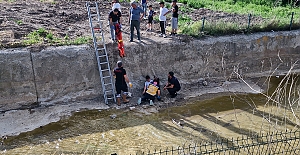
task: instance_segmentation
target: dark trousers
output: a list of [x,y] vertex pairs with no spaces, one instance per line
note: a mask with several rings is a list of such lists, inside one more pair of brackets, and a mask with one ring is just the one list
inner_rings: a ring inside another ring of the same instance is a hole
[[138,40],[142,39],[140,37],[140,21],[136,20],[131,20],[130,25],[130,40],[133,41],[134,32],[134,28],[136,28],[137,32],[137,34]]
[[155,96],[153,96],[147,93],[145,93],[142,98],[142,99],[140,100],[145,101],[148,99],[154,101],[155,100]]
[[166,22],[164,21],[160,21],[160,25],[161,31],[162,34],[166,34],[165,31],[166,23],[165,25]]
[[179,88],[167,88],[168,91],[171,96],[174,96],[176,92],[180,90]]

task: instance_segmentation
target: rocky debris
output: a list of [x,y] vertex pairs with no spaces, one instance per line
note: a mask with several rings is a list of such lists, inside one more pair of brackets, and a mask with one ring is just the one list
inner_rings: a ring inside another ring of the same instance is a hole
[[114,119],[118,116],[116,114],[112,114],[111,116],[110,114],[110,118]]
[[1,139],[0,146],[3,145],[5,140],[7,140],[7,135],[6,137],[5,135],[1,137],[2,141]]
[[174,119],[172,119],[172,123],[180,127],[180,128],[184,128],[183,127],[185,123],[183,119],[178,120]]
[[136,108],[134,107],[129,107],[130,110],[134,110]]

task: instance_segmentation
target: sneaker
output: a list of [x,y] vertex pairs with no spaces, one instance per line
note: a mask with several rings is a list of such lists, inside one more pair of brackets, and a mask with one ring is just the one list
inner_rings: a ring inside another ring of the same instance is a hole
[[149,19],[146,17],[142,18],[145,19]]
[[149,32],[152,30],[148,29],[145,31]]
[[169,35],[172,36],[176,34],[172,33]]
[[138,103],[139,106],[141,103],[141,98],[139,98],[137,103]]
[[133,40],[130,40],[130,42],[133,42]]
[[168,38],[167,37],[164,33],[163,36],[164,38]]
[[141,40],[138,40],[139,43],[141,43]]
[[159,33],[159,37],[162,37],[163,36],[162,32],[160,35]]
[[152,100],[150,100],[150,106],[153,106],[154,105]]

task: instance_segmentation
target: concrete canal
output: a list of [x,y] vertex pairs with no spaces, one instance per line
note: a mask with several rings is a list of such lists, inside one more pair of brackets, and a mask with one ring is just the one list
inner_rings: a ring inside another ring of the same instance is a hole
[[[15,136],[9,136],[0,147],[3,154],[99,154],[103,155],[115,153],[120,154],[133,154],[174,147],[198,144],[202,142],[213,141],[219,138],[227,138],[256,135],[260,133],[268,133],[278,131],[289,131],[297,129],[299,124],[299,114],[298,78],[295,76],[288,76],[284,77],[278,77],[255,79],[257,84],[262,84],[270,90],[263,94],[239,94],[231,93],[226,95],[216,94],[211,94],[212,99],[198,98],[191,99],[186,102],[181,102],[181,104],[169,103],[162,107],[158,105],[154,106],[142,105],[124,109],[88,110],[77,111],[68,117],[65,117],[58,121]],[[185,122],[181,125],[175,124],[180,121]]]

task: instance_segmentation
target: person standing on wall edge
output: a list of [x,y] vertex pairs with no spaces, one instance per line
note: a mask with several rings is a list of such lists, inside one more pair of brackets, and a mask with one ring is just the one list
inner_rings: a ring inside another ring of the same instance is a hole
[[121,25],[121,13],[118,8],[115,8],[114,10],[110,12],[109,17],[110,28],[111,34],[111,38],[112,42],[115,42],[116,41],[115,24],[118,23]]
[[166,29],[165,31],[166,25],[166,15],[168,11],[167,7],[166,9],[164,5],[166,3],[162,2],[161,2],[159,3],[160,7],[159,22],[160,22],[161,34],[158,36],[166,38],[167,37],[166,34]]
[[146,18],[147,4],[148,0],[141,0],[142,8],[144,12],[144,19],[148,19]]
[[181,88],[180,84],[177,78],[173,76],[175,75],[174,74],[173,72],[169,72],[168,77],[168,81],[166,85],[164,86],[164,90],[166,90],[167,89],[171,97],[171,98],[175,98],[177,95],[177,93]]
[[[117,64],[117,68],[114,69],[115,80],[115,84],[117,95],[117,103],[119,107],[121,104],[121,96],[122,97],[123,103],[127,103],[130,101],[126,99],[128,93],[128,89],[127,82],[131,88],[132,86],[132,85],[128,78],[126,74],[126,70],[123,67],[122,61],[118,61]],[[123,92],[122,96],[121,95],[121,91],[123,91]]]
[[172,10],[172,17],[171,22],[172,30],[170,35],[173,36],[171,35],[175,35],[177,34],[178,24],[178,13],[179,9],[176,3],[177,3],[177,0],[172,0],[172,9],[167,12],[166,14],[170,13]]
[[142,9],[138,7],[138,3],[134,1],[132,2],[131,3],[130,13],[129,17],[130,29],[130,42],[133,42],[134,30],[135,27],[137,31],[137,34],[138,42],[141,42],[140,29],[140,22],[142,19],[144,15],[143,11]]

